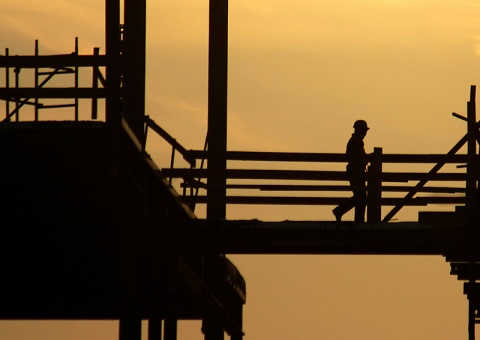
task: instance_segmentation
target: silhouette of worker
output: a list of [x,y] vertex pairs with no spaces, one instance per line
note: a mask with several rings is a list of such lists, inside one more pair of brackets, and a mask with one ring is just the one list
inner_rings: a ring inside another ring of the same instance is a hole
[[365,120],[357,120],[354,124],[354,132],[349,140],[347,144],[346,151],[347,159],[348,163],[346,169],[347,178],[348,178],[353,195],[352,197],[341,204],[333,210],[337,223],[341,221],[342,216],[353,208],[355,208],[355,215],[354,219],[355,223],[363,223],[365,220],[365,212],[367,199],[366,186],[366,167],[368,163],[363,140],[369,128]]

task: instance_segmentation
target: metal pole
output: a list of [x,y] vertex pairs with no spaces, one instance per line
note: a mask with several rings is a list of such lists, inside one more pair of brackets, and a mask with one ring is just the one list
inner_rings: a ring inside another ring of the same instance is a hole
[[[39,97],[35,96],[34,101],[34,120],[37,121],[38,121],[39,118],[38,113],[38,105],[39,103],[38,98]],[[34,83],[35,89],[38,89],[39,87],[39,83],[38,79],[39,75],[39,70],[37,66],[35,66],[34,73],[34,78],[35,76]],[[35,40],[35,57],[38,57],[39,53],[39,45],[38,40]]]
[[122,65],[124,73],[123,84],[123,113],[125,118],[138,140],[142,140],[144,131],[145,111],[145,81],[146,59],[146,0],[124,0],[124,25]]
[[377,223],[381,221],[381,210],[382,206],[381,202],[382,196],[382,148],[375,147],[372,156],[367,176],[368,182],[368,196],[367,219],[367,223]]
[[209,21],[209,49],[208,94],[208,167],[207,194],[207,219],[224,219],[226,216],[226,161],[227,139],[227,84],[228,54],[228,0],[210,0]]
[[[78,89],[79,85],[79,67],[75,65],[74,70],[74,85],[75,89]],[[74,111],[75,121],[79,121],[79,109],[78,107],[79,101],[78,97],[74,97]],[[78,58],[79,52],[78,37],[75,37],[75,56],[77,56]]]
[[468,328],[469,340],[475,340],[475,323],[476,301],[477,299],[475,295],[476,291],[475,254],[475,242],[477,232],[475,226],[475,193],[477,185],[477,178],[478,174],[477,167],[477,142],[478,128],[476,122],[476,105],[475,101],[476,93],[476,87],[472,85],[470,92],[470,100],[467,104],[467,128],[468,132],[467,143],[467,170],[466,193],[466,205],[467,221],[469,229],[469,238],[471,242],[470,271],[468,299],[469,311]]
[[176,340],[177,338],[177,320],[173,318],[166,318],[165,321],[164,339],[167,340]]
[[106,56],[107,60],[106,73],[106,90],[107,94],[106,99],[106,121],[108,126],[119,126],[121,109],[120,102],[120,82],[121,78],[120,65],[120,0],[106,0],[106,26],[105,30],[106,38]]
[[[207,167],[207,219],[217,220],[226,218],[226,162],[227,140],[227,88],[228,54],[228,0],[210,0],[209,7],[209,49],[208,72],[208,149],[207,156],[208,160]],[[219,255],[206,253],[204,257],[204,279],[207,286],[218,299],[221,295],[221,290],[219,286],[222,276],[221,268],[218,264]],[[216,320],[208,318],[203,320],[202,328],[205,336],[205,340],[224,340],[224,332]]]
[[151,317],[148,321],[148,340],[162,340],[162,321],[160,317]]
[[468,210],[472,210],[475,198],[475,194],[477,183],[476,183],[478,174],[477,167],[477,143],[476,138],[478,134],[478,129],[476,121],[476,102],[475,104],[476,87],[472,85],[470,92],[470,100],[467,104],[467,128],[468,132],[467,143],[467,173],[466,194],[467,210],[470,215],[471,211]]

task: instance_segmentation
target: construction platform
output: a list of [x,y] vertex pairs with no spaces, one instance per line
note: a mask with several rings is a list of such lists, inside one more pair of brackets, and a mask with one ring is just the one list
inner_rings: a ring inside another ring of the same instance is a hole
[[[217,253],[210,255],[212,269],[203,265],[204,254],[197,247],[181,237],[193,230],[195,218],[151,161],[148,156],[138,150],[124,131],[113,138],[105,123],[91,122],[30,122],[0,124],[0,183],[0,227],[2,235],[0,239],[0,265],[4,279],[0,283],[0,319],[146,319],[151,320],[216,319],[229,334],[242,336],[241,321],[242,309],[246,296],[245,282],[239,272],[227,258]],[[209,285],[205,275],[210,270],[215,273],[215,287]]]
[[[400,254],[445,256],[452,264],[452,273],[464,280],[470,280],[471,249],[479,246],[461,217],[465,215],[462,209],[452,214],[427,213],[421,217],[424,223],[379,222],[356,225],[351,222],[317,221],[293,221],[267,222],[255,220],[212,220],[198,219],[171,186],[147,154],[138,147],[128,130],[120,129],[115,136],[104,122],[20,122],[0,124],[0,143],[5,146],[0,151],[0,222],[3,236],[0,241],[0,265],[7,280],[0,282],[0,319],[114,319],[135,318],[153,320],[214,319],[232,336],[242,336],[242,307],[246,300],[246,285],[240,273],[223,254]],[[472,298],[478,316],[477,298]],[[209,267],[203,262],[206,256],[210,258]],[[471,292],[467,283],[465,290]]]

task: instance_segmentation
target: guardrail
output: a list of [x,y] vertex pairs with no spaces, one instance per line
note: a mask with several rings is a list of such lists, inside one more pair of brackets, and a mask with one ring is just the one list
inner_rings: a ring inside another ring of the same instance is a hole
[[[351,192],[344,168],[347,161],[345,154],[310,153],[255,152],[229,151],[226,155],[228,165],[226,173],[227,204],[322,205],[337,205],[350,196],[338,195],[338,193]],[[398,210],[404,206],[424,206],[430,204],[465,204],[465,188],[466,174],[462,167],[467,161],[467,155],[415,154],[383,154],[381,148],[375,148],[374,152],[368,156],[369,164],[367,175],[368,207],[368,221],[381,221],[381,206],[393,206],[393,210]],[[163,174],[170,178],[179,178],[183,180],[181,187],[202,190],[202,195],[187,195],[184,189],[184,200],[189,204],[207,204],[206,189],[207,169],[177,168],[172,167],[168,169],[162,169]],[[436,165],[429,172],[409,171],[384,171],[385,166],[396,168],[400,164],[409,168],[429,164]],[[190,158],[206,159],[206,151],[186,151]],[[454,171],[438,172],[444,164],[454,165]],[[240,162],[242,167],[232,168],[230,164]],[[335,193],[327,195],[311,195],[318,192]],[[232,194],[241,190],[248,193],[245,195]],[[320,170],[331,167],[335,166],[340,170]],[[418,193],[429,195],[414,197]],[[427,182],[435,184],[426,187]],[[304,170],[308,167],[317,169]],[[258,167],[261,161],[262,169]]]
[[[75,50],[71,54],[53,55],[39,55],[39,49],[38,40],[35,41],[35,56],[22,56],[10,55],[8,47],[5,51],[5,55],[0,56],[0,69],[3,69],[5,76],[5,86],[0,88],[0,99],[5,101],[5,116],[2,121],[20,120],[20,112],[23,107],[28,106],[33,107],[33,121],[39,121],[39,111],[43,109],[68,108],[73,108],[75,121],[79,121],[79,99],[91,99],[91,119],[96,120],[98,116],[98,99],[106,99],[106,82],[100,68],[106,66],[106,55],[99,55],[99,48],[94,48],[93,55],[79,55],[78,38],[75,38]],[[72,86],[52,87],[46,86],[54,77],[60,75],[71,75]],[[92,68],[92,87],[80,87],[80,77],[79,68]],[[40,103],[40,99],[46,100],[57,99],[69,100],[60,104]],[[22,70],[33,70],[33,77],[28,74],[22,77]],[[13,75],[13,85],[11,79]]]

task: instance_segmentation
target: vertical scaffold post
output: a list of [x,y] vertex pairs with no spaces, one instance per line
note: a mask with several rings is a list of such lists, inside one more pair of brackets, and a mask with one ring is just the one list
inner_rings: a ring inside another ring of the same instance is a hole
[[106,26],[105,30],[106,38],[106,56],[107,60],[106,73],[106,122],[109,127],[118,127],[120,124],[120,113],[121,109],[120,100],[120,84],[121,80],[120,61],[120,0],[106,0]]
[[[34,120],[37,121],[39,120],[39,101],[37,96],[35,96],[34,101]],[[39,89],[39,70],[38,66],[35,66],[34,73],[34,85],[35,89]],[[35,40],[35,49],[34,53],[35,57],[39,57],[39,44],[38,40]]]
[[169,317],[165,319],[165,327],[164,340],[176,340],[177,338],[177,320],[174,318]]
[[[6,99],[5,101],[6,107],[5,117],[8,117],[10,112],[10,99],[9,95],[10,81],[10,68],[8,67],[9,63],[7,61],[6,63],[5,73],[6,93]],[[5,50],[5,56],[8,61],[9,54],[9,50],[7,47]]]
[[368,193],[367,220],[368,223],[377,223],[381,221],[381,212],[382,204],[381,205],[382,196],[382,148],[375,147],[372,155],[370,165],[368,169],[367,179],[368,185],[367,189]]
[[[93,119],[97,119],[98,113],[98,99],[95,94],[92,98],[91,113],[91,118]],[[98,88],[98,84],[99,70],[97,66],[93,66],[92,82],[92,86],[93,90],[97,90]],[[94,57],[97,59],[99,55],[99,48],[95,46],[93,53]],[[78,119],[78,98],[76,98],[76,119]],[[78,80],[76,80],[76,86],[78,86]],[[78,72],[78,70],[76,70],[76,75]]]
[[472,85],[470,92],[470,100],[467,104],[467,127],[468,131],[467,144],[467,174],[466,193],[467,211],[472,208],[475,198],[475,192],[477,188],[478,169],[477,168],[477,141],[478,129],[476,121],[476,105],[475,101],[476,91],[476,87]]
[[[79,106],[79,99],[77,95],[74,99],[74,111],[75,121],[79,121],[79,109],[78,104]],[[79,68],[77,64],[74,68],[74,85],[75,89],[78,89],[79,85]],[[74,54],[78,57],[79,53],[79,50],[78,37],[75,37],[75,50]]]
[[158,316],[153,316],[155,317],[151,317],[148,321],[148,340],[162,340],[162,319]]
[[[209,0],[209,48],[208,71],[208,123],[207,182],[207,197],[206,218],[212,220],[226,219],[226,162],[227,140],[227,81],[228,59],[228,0]],[[208,288],[218,298],[221,293],[220,285],[222,272],[218,264],[218,254],[205,253],[204,258],[204,281]],[[203,321],[202,327],[206,340],[224,340],[224,332],[217,320],[207,316]]]
[[145,83],[146,61],[146,0],[124,0],[124,23],[122,61],[123,71],[123,114],[130,127],[138,140],[142,140],[144,131],[145,101]]
[[475,333],[476,295],[476,275],[475,270],[476,258],[475,254],[477,230],[474,217],[475,209],[475,192],[477,188],[478,169],[477,162],[477,141],[478,129],[476,121],[476,105],[475,101],[476,93],[476,87],[472,85],[470,92],[470,99],[467,105],[467,127],[468,131],[467,142],[467,170],[466,193],[466,202],[467,220],[469,231],[469,238],[472,243],[470,246],[470,272],[468,298],[469,302],[469,313],[468,328],[469,340],[475,340]]
[[210,0],[209,17],[209,36],[208,89],[208,157],[207,204],[207,219],[224,219],[226,215],[226,160],[227,138],[227,95],[228,41],[228,0]]

